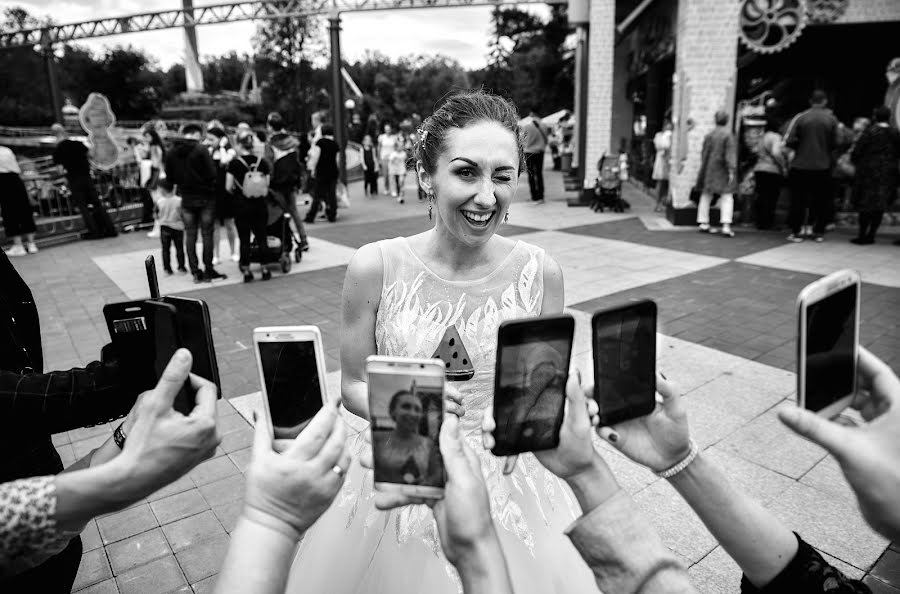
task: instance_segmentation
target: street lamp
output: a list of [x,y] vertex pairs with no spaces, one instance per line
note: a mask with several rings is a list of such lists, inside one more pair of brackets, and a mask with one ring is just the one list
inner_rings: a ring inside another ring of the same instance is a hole
[[355,109],[356,105],[355,101],[351,98],[347,99],[344,103],[345,108],[349,111],[351,111]]

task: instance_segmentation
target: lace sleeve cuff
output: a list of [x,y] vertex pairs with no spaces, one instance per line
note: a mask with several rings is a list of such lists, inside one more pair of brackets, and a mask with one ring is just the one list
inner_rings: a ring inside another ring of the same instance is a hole
[[62,550],[77,533],[59,531],[55,520],[56,506],[56,489],[54,476],[43,476],[17,480],[0,484],[0,575],[12,575],[39,564],[44,560]]

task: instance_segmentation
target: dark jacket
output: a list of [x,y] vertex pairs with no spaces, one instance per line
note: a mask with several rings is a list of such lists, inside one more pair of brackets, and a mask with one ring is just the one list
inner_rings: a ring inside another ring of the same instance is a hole
[[886,125],[873,124],[861,134],[851,154],[851,158],[856,167],[853,197],[854,207],[861,212],[884,212],[897,198],[897,190],[900,183],[900,170],[897,165],[900,161],[900,132]]
[[785,136],[785,144],[795,151],[790,167],[794,169],[808,171],[817,171],[830,170],[832,166],[832,156],[837,146],[841,141],[839,132],[838,121],[831,111],[825,108],[815,106],[797,115],[790,123]]
[[166,177],[177,186],[179,194],[182,198],[183,207],[205,206],[214,202],[216,185],[217,167],[206,146],[196,140],[186,139],[178,139],[166,154],[165,163]]
[[270,184],[270,188],[281,195],[285,199],[289,198],[295,190],[299,189],[302,181],[303,169],[297,151],[291,151],[274,162],[272,177]]

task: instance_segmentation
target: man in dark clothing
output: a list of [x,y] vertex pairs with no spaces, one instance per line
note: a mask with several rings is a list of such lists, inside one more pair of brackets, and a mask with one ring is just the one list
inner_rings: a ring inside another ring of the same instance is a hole
[[57,138],[58,143],[53,153],[54,164],[61,165],[65,169],[68,186],[73,202],[80,212],[84,221],[87,233],[85,237],[89,239],[98,239],[108,237],[115,237],[117,233],[113,224],[100,199],[91,177],[90,165],[88,159],[89,149],[84,143],[69,139],[66,129],[61,124],[53,124],[52,129]]
[[829,201],[833,200],[831,171],[832,167],[832,156],[838,143],[840,142],[838,120],[827,107],[827,97],[824,91],[817,90],[812,93],[809,109],[799,114],[790,122],[785,137],[785,144],[794,151],[789,173],[789,182],[791,193],[789,220],[792,231],[787,240],[793,242],[802,242],[804,238],[802,234],[804,225],[813,224],[813,239],[817,242],[823,242]]
[[[99,423],[127,414],[137,398],[137,392],[120,380],[132,375],[113,361],[91,362],[87,367],[44,373],[39,318],[31,291],[4,253],[0,253],[0,445],[7,454],[0,459],[0,483],[29,477],[56,474],[64,468],[51,440],[51,434]],[[75,537],[63,551],[38,566],[0,582],[0,592],[70,593],[81,559],[82,547],[80,537]]]
[[314,177],[313,190],[313,201],[304,221],[310,224],[315,223],[315,218],[322,202],[325,202],[327,220],[335,223],[337,211],[336,186],[339,177],[338,154],[340,149],[333,137],[334,133],[333,125],[325,123],[322,127],[323,137],[317,141],[311,152],[310,168]]
[[300,239],[299,247],[303,251],[307,251],[309,247],[306,231],[296,205],[296,195],[301,186],[304,172],[304,168],[300,161],[300,157],[297,151],[299,143],[295,137],[283,132],[277,132],[271,136],[268,146],[272,149],[274,161],[272,177],[270,183],[270,188],[275,199],[288,213],[293,221]]
[[[177,186],[177,193],[182,197],[182,216],[185,228],[186,248],[190,269],[196,283],[225,279],[226,275],[217,272],[213,266],[213,238],[215,218],[215,195],[217,168],[206,146],[200,142],[202,131],[201,126],[194,124],[186,124],[182,130],[182,138],[175,141],[173,148],[166,154],[165,167],[167,178]],[[203,264],[206,271],[201,271],[198,261],[196,249],[198,225],[202,236],[203,246]]]

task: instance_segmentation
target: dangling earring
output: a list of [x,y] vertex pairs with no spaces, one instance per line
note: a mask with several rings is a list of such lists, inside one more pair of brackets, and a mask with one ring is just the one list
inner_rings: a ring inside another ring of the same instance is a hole
[[433,195],[429,193],[428,198],[428,217],[429,221],[432,220],[432,215]]
[[509,211],[505,212],[504,223],[508,223],[509,217]]

